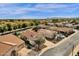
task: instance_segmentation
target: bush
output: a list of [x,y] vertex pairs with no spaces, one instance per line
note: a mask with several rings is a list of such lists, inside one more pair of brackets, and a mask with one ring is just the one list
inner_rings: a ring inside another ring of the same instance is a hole
[[21,35],[20,34],[19,32],[14,32],[13,34],[17,36]]

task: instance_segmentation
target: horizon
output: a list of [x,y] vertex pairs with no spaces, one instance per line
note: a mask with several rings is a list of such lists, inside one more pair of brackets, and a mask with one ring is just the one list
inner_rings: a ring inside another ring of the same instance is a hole
[[0,3],[0,19],[40,19],[55,18],[77,18],[75,17],[79,18],[79,10],[78,12],[79,8],[79,3]]

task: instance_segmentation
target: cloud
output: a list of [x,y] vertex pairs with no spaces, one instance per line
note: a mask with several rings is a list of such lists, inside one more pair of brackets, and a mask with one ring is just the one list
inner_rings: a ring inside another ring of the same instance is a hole
[[37,16],[21,16],[17,18],[22,19],[42,19],[47,17],[44,16],[39,16],[41,17]]
[[[54,12],[54,10],[50,8],[55,8],[54,4],[36,4],[35,6],[29,7],[30,6],[32,5],[30,4],[26,5],[23,7],[22,5],[22,7],[17,4],[5,3],[1,4],[0,5],[0,14],[4,14],[3,15],[7,14],[14,15],[19,14],[23,14],[31,12],[35,11],[33,12],[37,11],[38,12]],[[26,7],[27,5],[28,7]],[[59,6],[58,5],[58,7],[59,7]]]
[[[18,6],[14,4],[16,6],[13,6],[13,4],[0,4],[1,8],[0,6],[0,14],[7,15],[5,14],[9,15],[13,15],[20,14],[28,12],[22,9],[24,8],[18,7]],[[10,5],[10,6],[9,7],[9,5]],[[7,6],[7,7],[6,8],[6,6]]]
[[49,4],[37,4],[35,7],[35,8],[40,9],[54,9],[59,8],[63,8],[67,7],[67,5],[59,4],[52,3],[54,4],[50,3],[47,3]]
[[62,15],[66,14],[67,15],[70,13],[74,14],[75,12],[76,14],[76,10],[79,10],[79,6],[78,8],[79,4],[75,5],[76,4],[68,4],[56,3],[58,4],[54,3],[39,3],[35,4],[27,3],[29,4],[25,3],[1,3],[0,6],[0,17],[4,17],[7,18],[11,17],[15,17],[20,18],[18,17],[23,18],[36,18],[34,17],[38,18],[49,17],[47,16],[51,17],[50,16]]
[[0,8],[3,7],[11,6],[15,4],[9,3],[0,3]]

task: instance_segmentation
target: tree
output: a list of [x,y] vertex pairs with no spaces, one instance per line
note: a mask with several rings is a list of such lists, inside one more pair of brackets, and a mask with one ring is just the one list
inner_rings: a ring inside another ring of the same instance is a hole
[[4,31],[2,26],[0,26],[0,32],[3,33]]
[[17,24],[17,28],[19,29],[23,27],[22,26],[21,24]]
[[36,32],[41,28],[39,27],[35,27],[31,30],[34,30]]
[[26,25],[28,24],[24,23],[22,24],[22,28],[24,28],[28,26]]
[[18,28],[17,24],[13,24],[12,26],[13,30],[16,30]]
[[53,24],[54,23],[57,23],[58,21],[58,19],[52,19]]
[[32,22],[30,22],[29,26],[33,26],[35,24]]
[[3,25],[3,32],[9,31],[8,30],[8,29],[6,25]]
[[79,26],[78,26],[74,29],[78,29],[79,31]]
[[41,23],[37,20],[33,20],[33,21],[36,27],[39,23],[40,24]]
[[37,35],[35,38],[34,42],[36,43],[35,48],[37,51],[41,50],[41,48],[45,42],[45,38],[41,35]]
[[8,30],[9,31],[13,30],[12,29],[11,24],[9,23],[7,24]]
[[76,23],[76,20],[71,20],[70,23]]
[[40,21],[41,24],[47,25],[49,23],[45,20]]

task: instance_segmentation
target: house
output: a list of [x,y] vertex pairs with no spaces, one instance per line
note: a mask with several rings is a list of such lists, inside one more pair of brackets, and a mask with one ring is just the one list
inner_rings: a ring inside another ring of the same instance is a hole
[[33,37],[37,35],[37,32],[36,32],[32,30],[27,30],[23,32],[22,32],[21,36],[28,38],[27,39],[27,40],[31,40]]
[[21,37],[25,42],[25,43],[33,45],[35,44],[34,41],[36,39],[33,39],[37,34],[38,33],[32,30],[27,30],[23,32],[22,31]]
[[74,33],[74,30],[72,28],[60,27],[51,27],[50,29],[54,31],[60,32],[61,33],[67,35]]
[[45,26],[47,25],[41,24],[37,26],[41,28],[41,29],[45,29],[49,27]]
[[63,24],[61,23],[55,23],[55,26],[59,27],[63,27]]
[[45,20],[41,20],[40,23],[41,24],[47,25],[48,22]]
[[39,29],[38,32],[39,33],[45,37],[49,39],[53,39],[54,38],[56,33],[58,32],[54,31],[53,31],[45,29]]
[[[43,42],[42,41],[44,41],[45,37],[43,36],[39,33],[38,34],[38,30],[37,32],[33,30],[28,30],[24,31],[21,35],[21,37],[25,42],[26,45],[27,43],[27,48],[35,50],[38,50],[37,46],[38,47],[39,46],[40,49],[43,45]],[[37,44],[40,44],[39,41],[40,43],[40,40],[42,44],[40,45]],[[38,42],[39,43],[37,43],[37,42]]]
[[77,29],[79,29],[79,24],[75,24],[73,27]]
[[67,23],[63,25],[66,27],[68,27],[73,28],[73,24]]
[[51,26],[55,26],[55,24],[53,23],[49,23],[46,25]]
[[[12,49],[15,45],[15,49],[13,51],[17,52],[15,53],[17,54],[19,50],[23,48],[25,44],[24,45],[24,41],[23,41],[19,38],[14,35],[10,34],[5,35],[1,36],[0,37],[0,43],[4,43],[0,45],[1,46],[2,45],[7,46],[11,46]],[[2,47],[2,49],[6,49],[5,50],[9,49],[9,47]],[[12,54],[7,54],[10,55]],[[1,51],[1,47],[0,49]],[[6,53],[8,53],[7,51]]]

